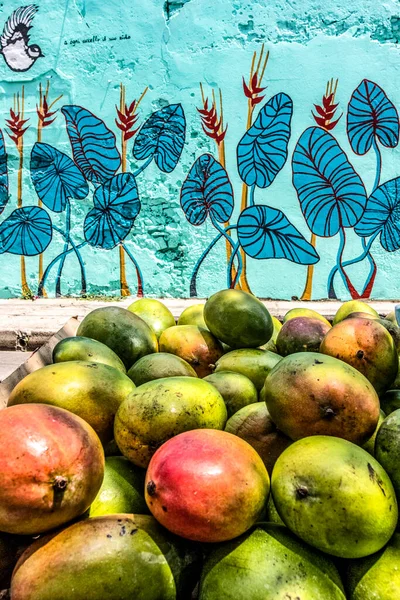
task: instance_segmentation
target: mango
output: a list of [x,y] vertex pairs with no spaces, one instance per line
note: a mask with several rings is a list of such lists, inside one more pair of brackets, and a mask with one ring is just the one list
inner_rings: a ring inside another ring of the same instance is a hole
[[128,310],[143,319],[152,329],[156,335],[157,339],[159,339],[160,335],[167,328],[175,326],[175,318],[171,312],[163,303],[158,300],[149,298],[142,298],[135,301],[128,306]]
[[256,298],[250,294],[239,290],[228,289],[219,291],[208,299],[204,307],[204,318],[208,328],[218,339],[234,349],[251,347],[255,348],[270,341],[273,331],[273,325],[271,315],[265,306]]
[[380,319],[379,315],[377,316],[367,312],[353,312],[349,314],[342,320],[353,318],[365,318],[379,321]]
[[223,398],[227,408],[228,418],[244,407],[258,401],[258,396],[257,390],[251,380],[239,373],[231,371],[218,371],[204,378],[204,380],[212,384],[219,392]]
[[125,374],[127,370],[120,358],[116,355],[114,351],[104,344],[96,340],[89,338],[77,336],[61,339],[53,349],[53,363],[72,361],[80,360],[105,364],[119,370]]
[[385,419],[386,417],[385,413],[381,410],[380,411],[379,419],[374,433],[368,441],[362,446],[365,451],[366,451],[373,456],[375,456],[375,443],[376,437],[380,427]]
[[57,407],[44,404],[15,405],[0,411],[0,464],[0,531],[20,535],[36,535],[53,529],[83,515],[89,507],[100,489],[104,473],[104,453],[99,438],[91,427],[84,420],[68,411]]
[[271,523],[265,523],[257,526],[239,538],[214,549],[206,559],[201,578],[199,600],[301,600],[346,600],[339,574],[332,561],[327,557],[298,540],[285,527]]
[[126,401],[122,403],[115,417],[114,432],[116,442],[123,455],[136,465],[142,467],[147,467],[154,452],[167,440],[185,431],[202,428],[215,429],[223,429],[227,419],[227,410],[222,397],[215,387],[203,380],[190,377],[171,377],[148,382],[136,388]]
[[308,352],[292,354],[284,358],[275,366],[267,377],[260,397],[265,400],[272,419],[276,426],[289,437],[294,440],[313,435],[330,435],[344,438],[355,443],[362,445],[373,435],[379,419],[379,398],[371,383],[353,367],[335,358],[317,353]]
[[398,512],[395,491],[388,475],[378,461],[361,448],[343,439],[327,436],[312,436],[296,442],[287,448],[278,459],[273,470],[271,482],[273,499],[278,513],[288,528],[304,541],[324,552],[342,558],[360,558],[377,552],[387,543],[393,534],[397,524]]
[[157,352],[158,348],[156,335],[146,322],[138,316],[123,308],[114,306],[109,306],[96,309],[87,314],[79,326],[77,331],[77,335],[91,338],[99,341],[105,344],[115,352],[123,362],[127,370],[141,357],[154,352]]
[[134,465],[124,457],[120,456],[106,457],[103,483],[89,510],[89,517],[96,517],[120,513],[148,514],[149,513],[144,497],[144,493],[145,471]]
[[266,516],[266,521],[280,525],[285,525],[284,523],[280,517],[273,500],[272,493],[269,498],[267,507]]
[[400,408],[400,389],[392,389],[394,390],[389,390],[380,398],[380,402],[382,410],[387,416],[391,413]]
[[345,319],[350,314],[355,312],[359,312],[368,313],[375,317],[379,318],[379,314],[377,312],[372,306],[360,300],[353,300],[345,302],[341,305],[336,313],[332,323],[333,326]]
[[178,356],[164,352],[161,352],[145,356],[138,360],[128,371],[128,377],[138,386],[153,380],[169,377],[183,376],[192,377],[197,377],[195,370],[184,360]]
[[383,422],[377,434],[375,441],[375,457],[386,471],[391,479],[399,502],[400,500],[400,471],[399,467],[400,457],[400,409],[397,409],[388,416]]
[[335,357],[347,363],[359,371],[372,383],[379,395],[389,389],[395,380],[398,370],[398,355],[392,337],[385,327],[375,320],[360,318],[342,320],[328,332],[322,341],[320,348],[321,353]]
[[390,312],[385,316],[385,320],[387,320],[391,322],[395,325],[398,325],[395,312],[394,310]]
[[351,561],[348,562],[347,567],[346,579],[348,594],[348,600],[395,600],[400,597],[400,533],[395,533],[385,548],[372,556]]
[[83,520],[52,536],[38,541],[22,555],[14,572],[11,585],[11,600],[110,600],[131,600],[135,598],[143,600],[172,600],[189,596],[196,581],[198,566],[198,558],[195,552],[187,547],[183,541],[170,537],[151,516],[141,515],[121,514]]
[[273,324],[273,332],[271,337],[269,341],[259,347],[264,350],[268,350],[273,352],[277,352],[276,344],[276,340],[280,330],[281,330],[282,326],[282,324],[276,317],[271,315],[271,317]]
[[327,332],[331,329],[331,326],[318,319],[307,317],[297,317],[288,320],[283,326],[278,335],[276,342],[277,352],[282,356],[286,356],[298,352],[318,352],[322,341]]
[[194,304],[194,305],[187,307],[181,314],[178,319],[177,325],[192,325],[206,329],[208,329],[204,319],[204,304]]
[[157,520],[170,531],[187,539],[200,542],[220,542],[232,539],[245,532],[263,515],[268,499],[270,487],[269,476],[261,459],[255,450],[243,440],[224,431],[205,429],[199,429],[191,431],[187,431],[169,440],[159,448],[151,460],[146,474],[145,497],[150,510]]
[[120,405],[135,388],[134,383],[124,373],[105,364],[82,361],[69,361],[46,366],[29,374],[16,385],[9,398],[9,406],[20,404],[35,403],[50,404],[67,410],[79,416],[92,426],[104,444],[110,441],[113,436],[113,424],[115,415]]
[[224,430],[243,439],[253,447],[258,453],[262,459],[270,475],[271,475],[274,465],[278,457],[292,442],[288,437],[277,429],[270,416],[267,408],[265,402],[256,402],[242,408],[228,419]]
[[229,352],[221,357],[215,364],[215,372],[226,371],[234,371],[242,374],[252,381],[258,391],[263,387],[266,377],[275,365],[279,363],[282,357],[273,352],[254,348],[244,348]]
[[299,317],[307,317],[317,319],[329,326],[331,326],[330,322],[324,317],[316,311],[306,308],[299,307],[291,309],[287,312],[283,318],[283,324],[291,319]]
[[221,344],[208,329],[203,329],[199,327],[191,325],[178,325],[163,332],[159,341],[159,346],[160,352],[165,352],[178,356],[190,364],[200,378],[211,374],[213,366],[222,355],[223,351]]

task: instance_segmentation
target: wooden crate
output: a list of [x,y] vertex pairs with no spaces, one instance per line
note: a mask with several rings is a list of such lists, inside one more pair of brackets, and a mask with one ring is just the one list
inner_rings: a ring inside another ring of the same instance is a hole
[[28,374],[45,366],[52,363],[52,353],[54,348],[59,341],[67,337],[75,336],[79,323],[78,318],[73,317],[68,320],[66,324],[43,345],[31,354],[27,360],[10,375],[4,379],[0,385],[0,409],[6,408],[9,396],[14,387]]

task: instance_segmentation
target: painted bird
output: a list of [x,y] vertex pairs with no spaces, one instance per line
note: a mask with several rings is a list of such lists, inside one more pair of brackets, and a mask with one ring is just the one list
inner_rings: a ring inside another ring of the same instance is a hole
[[35,44],[29,46],[29,32],[32,27],[32,22],[35,15],[38,10],[38,6],[34,5],[18,7],[11,15],[6,22],[0,40],[1,47],[0,52],[3,56],[6,63],[10,69],[17,72],[21,72],[29,70],[39,57],[44,56],[39,46]]

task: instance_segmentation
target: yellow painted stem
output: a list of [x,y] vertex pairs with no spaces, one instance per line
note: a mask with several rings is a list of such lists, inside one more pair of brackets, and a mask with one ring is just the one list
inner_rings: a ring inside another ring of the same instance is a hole
[[[312,296],[312,288],[314,269],[314,265],[308,265],[307,270],[307,274],[305,287],[300,300],[311,300]],[[310,242],[314,249],[316,246],[316,235],[312,233]]]
[[[120,293],[122,297],[130,296],[131,293],[128,284],[126,274],[126,262],[125,251],[123,247],[119,245],[119,253],[120,275]],[[127,144],[124,136],[124,132],[121,130],[121,169],[123,173],[127,171]],[[120,95],[120,111],[125,114],[125,88],[121,82]]]
[[120,273],[120,291],[122,298],[130,295],[129,287],[126,278],[126,269],[125,252],[123,247],[119,246]]
[[[19,160],[18,178],[17,187],[17,207],[20,208],[22,207],[22,185],[23,163],[23,142],[22,137],[18,140]],[[26,273],[25,257],[22,254],[20,258],[21,281],[22,295],[25,297],[31,297],[32,293],[27,282]]]
[[[247,279],[247,273],[246,269],[247,265],[247,258],[245,252],[241,247],[240,251],[242,259],[242,272],[240,277],[240,281],[241,289],[249,293],[252,293],[250,286]],[[242,185],[241,208],[241,212],[247,207],[248,195],[248,187],[244,182]],[[249,98],[248,103],[247,130],[252,126],[253,108],[251,104],[251,100]]]

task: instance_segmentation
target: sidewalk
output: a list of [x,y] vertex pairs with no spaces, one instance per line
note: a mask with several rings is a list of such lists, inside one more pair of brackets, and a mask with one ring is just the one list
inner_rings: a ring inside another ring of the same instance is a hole
[[[18,350],[33,349],[43,344],[46,339],[60,329],[70,317],[75,316],[82,318],[89,312],[99,307],[114,305],[124,307],[128,306],[137,298],[131,297],[120,301],[106,301],[71,299],[39,299],[34,301],[14,299],[8,300],[0,300],[0,350]],[[312,302],[268,300],[263,302],[273,315],[281,319],[289,309],[296,307],[302,307],[316,310],[328,318],[332,318],[341,303],[336,301],[318,301]],[[177,319],[185,307],[199,303],[204,303],[206,299],[161,299]],[[393,310],[398,301],[377,301],[370,303],[382,316]]]

